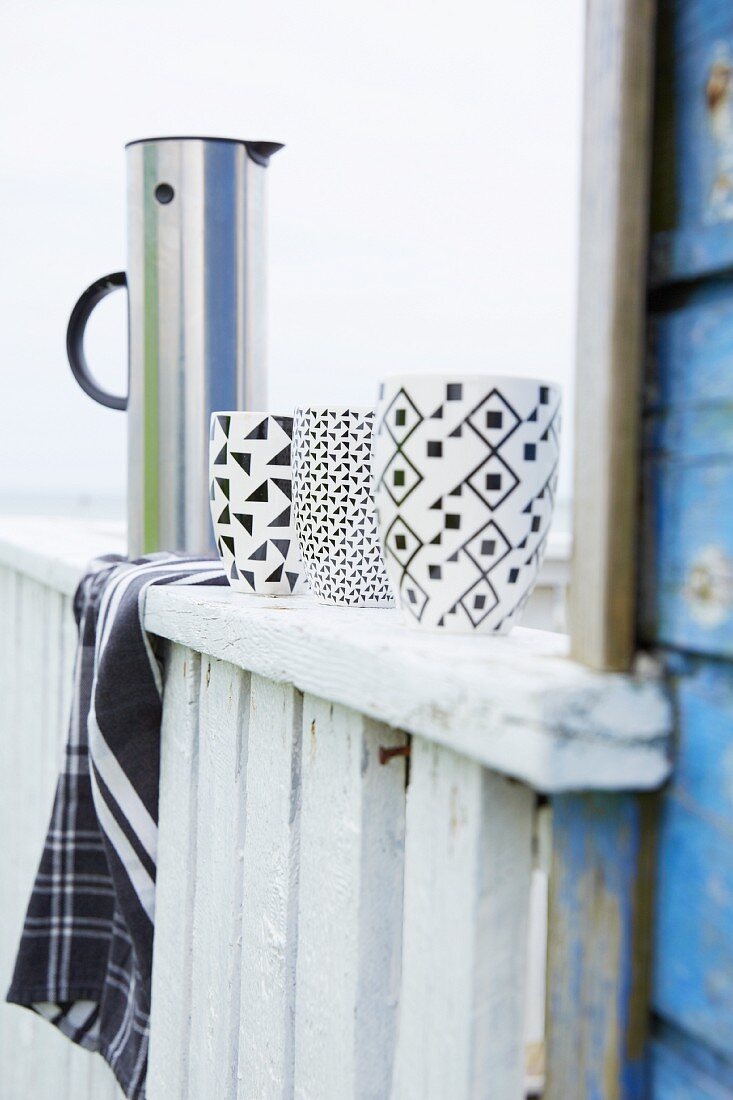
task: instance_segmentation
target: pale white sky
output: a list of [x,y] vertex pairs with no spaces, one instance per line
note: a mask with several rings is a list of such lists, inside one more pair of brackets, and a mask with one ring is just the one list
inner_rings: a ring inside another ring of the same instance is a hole
[[[566,394],[563,490],[568,494],[574,328],[583,0],[432,0],[313,1],[67,0],[4,0],[0,43],[0,90],[2,94],[0,192],[0,492],[121,494],[124,490],[125,415],[96,406],[75,386],[64,357],[65,327],[75,299],[88,283],[125,263],[125,141],[145,136],[184,133],[281,140],[287,144],[269,169],[269,347],[271,408],[283,412],[302,400],[373,403],[379,376],[403,370],[529,373],[562,382]],[[124,388],[124,294],[102,304],[89,327],[88,357],[99,379],[118,391]]]

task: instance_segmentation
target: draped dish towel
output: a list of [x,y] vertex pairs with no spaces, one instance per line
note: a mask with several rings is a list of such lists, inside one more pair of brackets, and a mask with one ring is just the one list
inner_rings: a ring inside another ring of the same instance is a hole
[[162,674],[156,640],[144,631],[143,616],[146,593],[152,585],[225,585],[227,580],[215,560],[195,560],[164,554],[129,562],[112,555],[92,562],[75,595],[74,610],[79,632],[69,730],[64,767],[59,778],[49,829],[27,912],[8,1001],[33,1009],[80,1046],[102,1053],[130,1100],[144,1099],[148,1046],[155,892]]

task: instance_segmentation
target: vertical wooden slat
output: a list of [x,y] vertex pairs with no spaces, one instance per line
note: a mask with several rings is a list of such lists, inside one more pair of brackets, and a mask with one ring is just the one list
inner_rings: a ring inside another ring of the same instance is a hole
[[151,1030],[147,1092],[151,1100],[186,1100],[188,1087],[191,979],[191,946],[196,857],[196,792],[198,765],[198,707],[200,676],[200,656],[184,647],[172,645],[167,662],[161,742],[161,767],[156,894],[156,929],[153,968]]
[[294,1056],[295,970],[296,962],[302,720],[302,698],[291,686],[252,675],[244,848],[241,997],[238,1076],[239,1100],[281,1098],[292,1096]]
[[[4,629],[0,631],[0,718],[1,724],[0,749],[3,775],[14,779],[5,786],[0,804],[0,826],[5,839],[0,848],[1,880],[3,884],[3,903],[0,907],[0,976],[4,991],[10,983],[21,917],[22,896],[18,863],[18,844],[22,823],[15,820],[20,808],[15,777],[21,762],[22,747],[18,733],[18,678],[21,667],[19,648],[18,623],[20,604],[20,578],[11,570],[3,569],[1,594]],[[13,1063],[20,1009],[2,1003],[0,1007],[0,1063],[4,1068],[4,1086],[9,1092],[16,1087],[19,1070]]]
[[[16,739],[17,763],[13,778],[16,807],[13,826],[17,859],[14,895],[12,901],[14,916],[13,950],[17,947],[27,904],[41,854],[51,806],[44,750],[48,740],[46,726],[49,719],[48,695],[45,682],[47,659],[58,659],[58,652],[47,653],[45,627],[48,590],[29,577],[20,577],[16,621],[19,667],[15,687],[18,694],[18,704],[12,736]],[[55,1085],[54,1076],[67,1056],[65,1040],[29,1011],[15,1008],[14,1024],[13,1080],[19,1096],[36,1090],[40,1098],[52,1097]],[[38,1059],[33,1054],[42,1048],[46,1057]]]
[[[7,841],[3,848],[2,880],[4,884],[0,939],[3,991],[9,983],[26,907],[43,846],[65,742],[76,635],[69,598],[32,579],[4,569],[0,573],[0,614],[5,625],[0,654],[0,746],[2,774],[8,778],[0,811],[0,824]],[[37,1100],[104,1100],[121,1095],[107,1066],[88,1052],[75,1047],[58,1031],[28,1010],[2,1004],[0,1008],[0,1056],[3,1068],[0,1078],[0,1096],[13,1099],[32,1095]]]
[[553,852],[550,882],[546,1060],[547,1070],[545,1097],[549,1100],[585,1100],[596,1097],[606,1100],[640,1100],[647,1095],[647,1060],[651,903],[654,844],[654,796],[627,794],[562,795],[553,799]]
[[347,709],[306,695],[303,704],[301,842],[296,979],[295,1068],[294,1095],[300,1100],[346,1100],[351,1097],[388,1097],[393,1063],[401,933],[404,815],[404,761],[398,758],[383,766],[379,761],[379,745],[394,747],[404,744],[404,735],[371,722]]
[[533,793],[525,787],[492,774],[472,761],[413,737],[407,808],[403,969],[394,1100],[494,1100],[522,1096],[524,1073],[524,1026],[528,912],[532,862]]
[[[50,815],[52,796],[64,758],[70,713],[73,672],[78,638],[71,597],[60,593],[50,593],[50,605],[43,625],[49,646],[49,659],[46,664],[45,683],[50,713],[44,748],[44,755],[49,795],[48,810]],[[49,1100],[59,1100],[59,1082],[65,1073],[65,1097],[69,1100],[122,1100],[123,1094],[106,1062],[99,1056],[72,1044],[59,1033],[58,1041],[63,1054],[63,1059],[53,1065],[53,1086],[48,1094]],[[41,1100],[40,1094],[36,1093],[37,1100]]]
[[535,814],[534,854],[535,864],[532,875],[529,910],[527,977],[527,999],[525,1020],[526,1076],[525,1080],[528,1096],[541,1095],[544,1081],[544,1049],[546,1006],[545,1002],[546,984],[548,893],[551,850],[551,807],[544,803]]
[[[66,617],[73,619],[69,598],[46,587],[38,624],[42,637],[43,659],[38,671],[38,683],[43,685],[35,701],[41,717],[37,751],[38,778],[40,790],[38,853],[40,859],[42,840],[49,823],[68,727],[68,714],[64,714],[61,687],[62,678],[67,676],[71,682],[76,638],[67,656],[65,641]],[[86,1099],[92,1095],[89,1081],[91,1054],[76,1047],[44,1020],[34,1020],[35,1030],[34,1048],[44,1056],[37,1058],[33,1070],[33,1093],[37,1100],[58,1100],[61,1082],[66,1078],[66,1095]],[[80,1086],[72,1089],[73,1067],[79,1062],[86,1068],[86,1076]]]
[[591,0],[587,7],[576,384],[573,568],[570,593],[570,628],[574,657],[594,668],[629,668],[634,653],[638,435],[641,367],[643,360],[647,206],[650,134],[654,0]]
[[207,657],[202,659],[199,719],[198,820],[196,830],[196,884],[193,909],[190,1056],[188,1097],[212,1100],[233,1100],[236,1092],[239,1021],[242,878],[248,736],[250,675],[232,665]]

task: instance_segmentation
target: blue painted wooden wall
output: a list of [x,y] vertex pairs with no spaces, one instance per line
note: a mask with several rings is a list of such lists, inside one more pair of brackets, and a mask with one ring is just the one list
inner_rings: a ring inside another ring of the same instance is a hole
[[645,398],[643,523],[640,633],[645,644],[664,649],[673,680],[679,719],[679,754],[674,780],[662,799],[654,925],[652,1095],[657,1100],[733,1097],[733,0],[661,0],[658,26],[649,319],[649,346]]

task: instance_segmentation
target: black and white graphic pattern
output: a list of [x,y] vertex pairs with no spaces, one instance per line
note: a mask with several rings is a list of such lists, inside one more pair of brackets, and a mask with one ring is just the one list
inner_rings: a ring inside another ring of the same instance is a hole
[[295,410],[293,467],[296,528],[309,585],[316,596],[324,602],[357,606],[392,606],[394,601],[379,542],[373,494],[372,453],[374,411],[344,408],[308,408]]
[[212,414],[210,438],[210,494],[211,512],[217,546],[231,586],[239,591],[271,595],[295,593],[304,590],[305,582],[292,513],[292,470],[291,466],[292,418],[253,412],[234,412]]
[[436,377],[420,376],[389,380],[381,387],[375,455],[375,485],[380,534],[390,574],[402,606],[419,625],[456,631],[506,632],[517,619],[533,589],[542,560],[554,505],[558,472],[560,395],[556,387],[528,379],[457,378],[453,381]]
[[159,585],[226,585],[219,562],[159,554],[131,563],[110,555],[91,564],[76,593],[73,608],[79,631],[65,762],[58,783],[48,833],[26,916],[8,1001],[31,1008],[79,1046],[100,1053],[110,1065],[129,1100],[145,1098],[150,1011],[156,870],[162,678],[162,651],[142,627],[147,589]]

